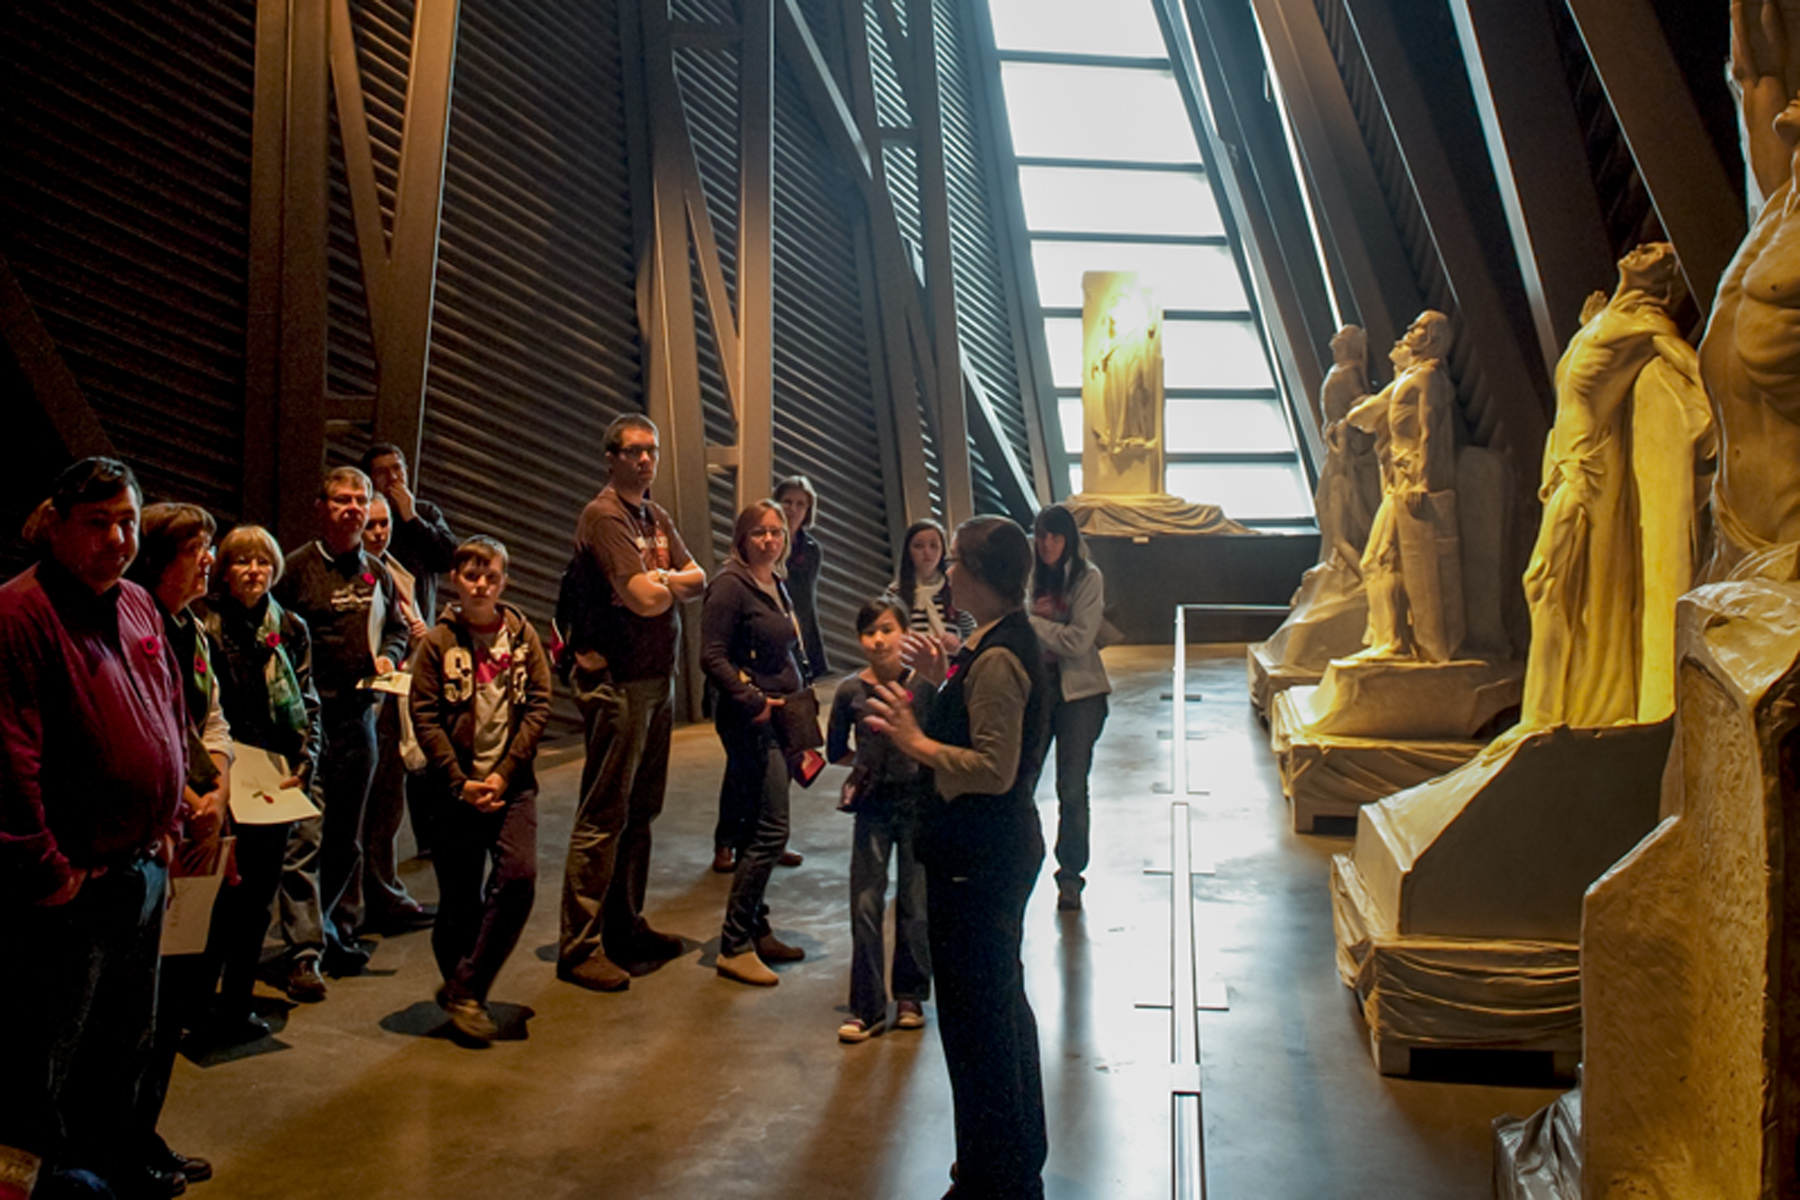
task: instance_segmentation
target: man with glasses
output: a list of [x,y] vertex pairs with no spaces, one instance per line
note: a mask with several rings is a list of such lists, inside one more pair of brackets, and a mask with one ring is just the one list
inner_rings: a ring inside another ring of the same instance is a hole
[[629,987],[628,966],[666,961],[684,952],[683,938],[651,929],[643,916],[651,846],[650,825],[662,809],[672,730],[672,685],[680,627],[678,602],[700,598],[706,577],[687,550],[666,511],[647,497],[658,466],[658,430],[648,418],[630,413],[615,420],[604,435],[611,480],[584,509],[576,530],[575,605],[564,633],[573,657],[571,683],[586,726],[587,750],[565,872],[558,977],[591,990],[618,991]]

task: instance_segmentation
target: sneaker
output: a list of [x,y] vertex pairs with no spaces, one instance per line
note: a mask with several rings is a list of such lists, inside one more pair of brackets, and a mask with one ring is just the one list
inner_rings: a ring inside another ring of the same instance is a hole
[[805,949],[781,941],[771,933],[755,938],[755,950],[764,962],[793,962],[805,960],[806,954]]
[[904,1030],[917,1030],[925,1027],[926,1021],[920,1002],[913,1000],[899,1000],[897,1004],[896,1028]]
[[603,953],[596,951],[582,961],[571,966],[558,965],[557,977],[562,980],[590,990],[612,992],[627,990],[631,981],[628,972],[614,963]]
[[748,949],[736,955],[719,955],[716,962],[716,971],[720,976],[753,986],[772,987],[779,984],[780,978],[762,960],[754,949]]
[[327,986],[320,972],[318,958],[312,954],[298,959],[294,962],[284,983],[285,994],[291,999],[300,1003],[318,1003],[326,998]]
[[859,1018],[851,1018],[840,1025],[837,1031],[838,1040],[845,1044],[856,1044],[864,1042],[881,1033],[884,1027],[884,1021],[866,1022]]

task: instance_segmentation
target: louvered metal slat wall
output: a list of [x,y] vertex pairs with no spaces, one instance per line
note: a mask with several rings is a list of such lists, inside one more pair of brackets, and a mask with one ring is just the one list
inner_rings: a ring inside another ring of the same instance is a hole
[[[614,415],[642,409],[632,224],[616,7],[611,5],[568,8],[551,25],[538,7],[506,0],[464,0],[454,79],[423,443],[416,471],[420,494],[442,506],[455,533],[498,535],[513,553],[511,597],[546,629],[578,512],[605,480],[600,434]],[[410,40],[411,5],[365,2],[352,5],[380,194],[390,224]],[[352,398],[372,395],[375,380],[360,269],[340,163],[334,165],[331,393]],[[333,428],[332,456],[355,458],[368,441],[361,425]]]
[[[119,452],[137,467],[150,496],[195,500],[229,519],[240,507],[254,30],[249,5],[199,0],[145,3],[14,3],[0,10],[0,210],[11,268]],[[47,480],[60,463],[22,464]]]
[[[981,127],[974,93],[976,64],[961,0],[934,0],[934,11],[946,177],[962,351],[980,378],[1013,451],[1029,473],[1032,460],[1025,416],[1027,399],[1022,393],[1015,337],[1016,315],[1002,280],[1003,251],[990,161],[992,132]],[[1001,513],[996,490],[993,503],[981,510]]]

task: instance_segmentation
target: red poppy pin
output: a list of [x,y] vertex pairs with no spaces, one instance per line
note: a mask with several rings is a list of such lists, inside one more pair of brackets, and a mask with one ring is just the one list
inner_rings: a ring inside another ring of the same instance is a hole
[[271,631],[264,636],[265,645],[271,648],[277,648],[281,643],[281,638],[279,633],[275,631]]
[[960,673],[961,667],[961,663],[952,663],[947,667],[946,674],[946,680],[953,679]]
[[160,639],[154,635],[144,637],[141,642],[141,648],[147,657],[158,657],[161,652]]
[[371,586],[375,585],[376,580],[375,576],[371,573],[366,572],[361,575],[362,582]]
[[194,662],[194,671],[197,676],[204,676],[207,671],[207,662],[204,656],[200,655],[196,655]]

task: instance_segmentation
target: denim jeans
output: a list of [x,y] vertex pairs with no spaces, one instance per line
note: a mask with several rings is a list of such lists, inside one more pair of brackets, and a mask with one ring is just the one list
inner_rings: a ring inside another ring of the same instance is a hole
[[872,1026],[885,1018],[888,993],[883,925],[890,861],[897,859],[895,895],[895,941],[892,963],[892,995],[895,1000],[925,1001],[930,995],[930,952],[928,942],[925,870],[915,857],[918,834],[917,800],[910,786],[881,788],[865,799],[856,814],[850,865],[851,920],[853,940],[849,1005],[851,1015]]
[[1060,886],[1080,886],[1090,858],[1090,833],[1089,778],[1095,749],[1109,711],[1107,696],[1103,694],[1070,701],[1057,701],[1051,715],[1059,815],[1055,854],[1058,866],[1054,876]]
[[767,906],[763,901],[769,877],[786,846],[789,830],[789,773],[786,758],[767,722],[753,726],[721,725],[718,730],[727,753],[726,771],[746,795],[754,795],[757,802],[754,827],[740,852],[727,905],[719,952],[721,956],[740,954],[752,947],[754,940],[770,932]]
[[0,1072],[0,1142],[41,1156],[49,1167],[85,1167],[106,1176],[137,1150],[130,1136],[135,1095],[148,1060],[153,1035],[167,868],[147,858],[140,858],[88,879],[74,899],[58,907],[17,906],[0,913],[0,958],[17,972],[0,991]]
[[323,708],[323,745],[316,781],[316,799],[323,813],[322,839],[319,856],[319,880],[324,938],[328,945],[354,947],[360,914],[357,910],[364,859],[363,827],[376,764],[376,708],[366,697],[358,695],[346,700],[328,702]]

